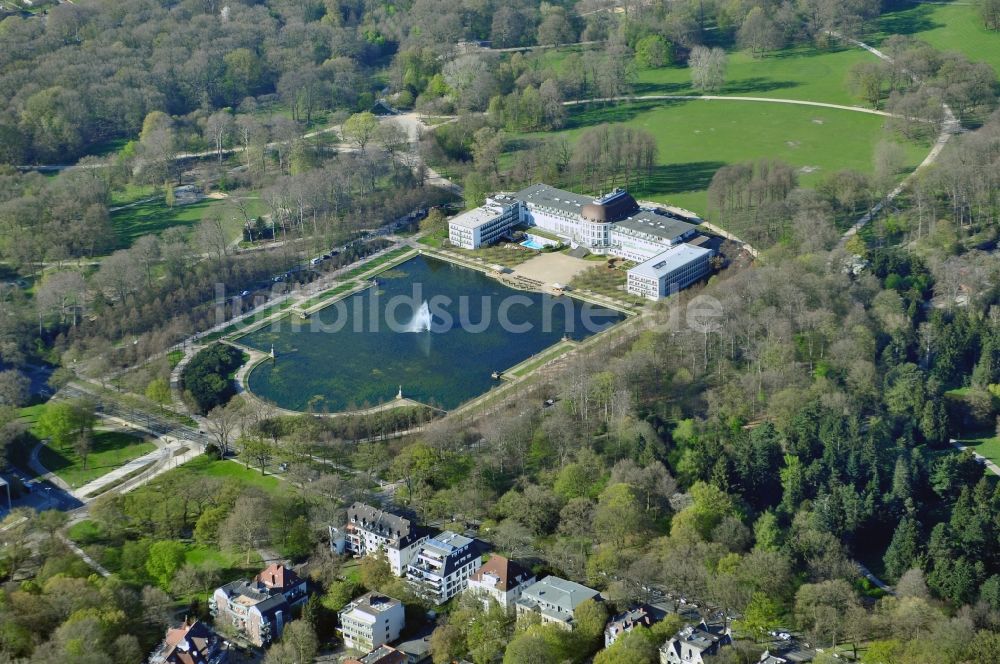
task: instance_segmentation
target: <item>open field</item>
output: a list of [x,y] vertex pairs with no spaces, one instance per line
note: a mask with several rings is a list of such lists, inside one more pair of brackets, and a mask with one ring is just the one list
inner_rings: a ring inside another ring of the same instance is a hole
[[[190,204],[168,207],[161,195],[155,200],[142,203],[116,211],[111,214],[111,223],[121,248],[132,244],[137,238],[150,233],[158,234],[171,227],[180,226],[192,228],[202,221],[209,213],[217,211],[223,213],[222,223],[227,236],[234,240],[241,236],[243,221],[234,210],[226,212],[226,200],[209,198]],[[141,200],[158,193],[154,190],[148,193],[144,187],[137,187],[118,194],[131,200]],[[248,214],[253,217],[263,214],[266,206],[259,199],[250,197],[248,201]]]
[[[742,51],[729,53],[726,83],[722,90],[711,94],[745,96],[759,96],[814,101],[850,105],[863,105],[862,101],[850,93],[847,80],[850,69],[858,62],[872,59],[873,56],[860,49],[833,44],[831,49],[822,50],[812,46],[799,46],[772,53],[756,59],[747,52]],[[686,95],[699,94],[691,86],[690,69],[683,65],[675,65],[661,68],[640,70],[634,87],[635,95],[663,94],[668,95]]]
[[872,38],[873,43],[880,43],[891,34],[903,34],[922,40],[943,51],[957,51],[966,55],[970,60],[988,62],[1000,77],[1000,33],[986,30],[975,6],[971,3],[939,4],[922,4],[907,9],[884,14],[879,21],[879,34]]
[[121,246],[128,246],[140,236],[152,233],[160,233],[173,226],[193,226],[198,224],[210,210],[219,205],[221,200],[207,199],[188,205],[177,205],[170,209],[163,200],[151,201],[114,212],[111,216],[112,226]]
[[[623,123],[649,131],[656,137],[659,150],[657,165],[650,181],[630,188],[636,196],[669,203],[704,213],[707,201],[706,191],[715,172],[725,165],[764,157],[782,160],[800,168],[800,184],[812,187],[825,175],[844,168],[871,172],[874,149],[880,140],[893,137],[883,129],[884,118],[850,111],[753,102],[688,100],[684,101],[651,101],[612,105],[594,104],[572,109],[567,128],[560,133],[573,141],[585,128],[605,123]],[[907,170],[914,169],[925,155],[929,146],[903,142],[907,158]],[[541,134],[527,135],[529,140]]]
[[94,434],[92,452],[88,455],[85,469],[82,459],[73,448],[62,449],[46,446],[42,448],[39,458],[43,466],[57,475],[73,488],[78,488],[138,457],[153,451],[155,447],[152,443],[132,435],[115,431],[99,431]]
[[261,475],[259,469],[249,469],[239,463],[228,460],[214,460],[207,456],[202,455],[157,477],[154,481],[135,491],[161,491],[163,486],[174,487],[184,486],[194,477],[212,477],[237,480],[243,487],[254,487],[271,494],[280,493],[288,488],[283,481],[271,475],[269,470],[267,475]]

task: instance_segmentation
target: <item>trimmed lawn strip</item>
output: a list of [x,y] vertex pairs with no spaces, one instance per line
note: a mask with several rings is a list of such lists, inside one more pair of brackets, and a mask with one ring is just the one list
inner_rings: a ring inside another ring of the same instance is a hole
[[574,345],[569,343],[561,342],[555,346],[539,354],[534,357],[520,363],[506,372],[517,377],[521,377],[529,373],[547,362],[572,349]]
[[372,270],[385,264],[411,251],[412,247],[404,246],[391,251],[355,268],[340,276],[340,279],[347,280],[356,278],[362,275],[373,276],[369,274]]
[[220,330],[200,338],[197,342],[207,344],[235,334],[234,340],[252,331],[254,327],[265,322],[267,318],[278,312],[288,310],[296,304],[294,298],[290,298],[281,303],[270,306],[238,321],[232,323]]
[[133,471],[114,481],[98,488],[96,492],[88,493],[85,497],[93,498],[125,484],[148,470],[157,463],[157,459],[147,463]]
[[305,310],[335,296],[350,290],[359,284],[355,281],[348,281],[299,303],[298,308]]

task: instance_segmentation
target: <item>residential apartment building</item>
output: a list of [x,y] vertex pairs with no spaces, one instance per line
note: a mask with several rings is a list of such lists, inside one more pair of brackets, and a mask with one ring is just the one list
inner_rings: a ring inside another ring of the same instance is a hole
[[476,541],[468,537],[449,531],[445,531],[440,534],[425,541],[407,568],[407,579],[417,593],[436,604],[442,604],[466,588],[470,577],[481,565],[480,549]]
[[499,194],[489,199],[484,206],[457,216],[449,222],[449,240],[457,246],[472,250],[490,244],[508,235],[517,225],[534,226],[548,231],[573,247],[583,247],[592,253],[613,255],[642,264],[629,271],[627,291],[652,299],[659,299],[672,293],[671,287],[682,288],[709,274],[710,264],[704,254],[711,258],[712,250],[692,247],[698,251],[680,251],[670,255],[668,274],[651,266],[663,262],[665,252],[682,247],[699,236],[697,227],[676,214],[661,208],[642,208],[626,190],[618,189],[596,198],[573,193],[542,184],[536,184],[512,194]]
[[704,657],[718,654],[721,648],[732,642],[729,629],[722,626],[710,626],[704,622],[696,626],[687,625],[667,641],[660,649],[660,664],[704,664]]
[[576,609],[587,600],[601,598],[598,591],[568,580],[553,576],[549,576],[526,587],[515,604],[518,617],[531,613],[539,615],[542,622],[556,624],[568,630],[573,629]]
[[348,648],[368,652],[397,639],[405,624],[405,614],[403,604],[398,600],[372,591],[347,604],[338,614],[340,626],[338,630]]
[[343,664],[409,664],[409,659],[406,654],[398,650],[387,645],[381,645],[362,657],[358,658],[350,658],[345,660]]
[[519,565],[503,556],[493,554],[488,561],[472,574],[468,581],[467,592],[474,594],[483,598],[486,603],[490,598],[505,608],[511,608],[520,596],[524,588],[536,581],[535,576]]
[[229,660],[229,652],[221,638],[210,628],[202,622],[195,620],[191,622],[185,621],[180,627],[169,629],[164,640],[156,651],[151,654],[147,661],[150,664],[226,664]]
[[250,581],[243,579],[234,581],[216,589],[209,601],[210,612],[216,619],[232,624],[248,641],[258,646],[264,646],[280,637],[285,624],[292,619],[292,608],[307,601],[307,583],[282,564],[272,564]]
[[357,501],[347,511],[347,522],[341,529],[330,527],[331,547],[339,553],[348,553],[362,557],[381,551],[385,554],[392,572],[397,576],[404,576],[408,565],[429,535],[425,530],[413,524],[406,518]]
[[664,618],[667,613],[663,610],[643,604],[615,616],[611,618],[605,628],[605,647],[609,647],[623,635],[628,633],[637,627],[650,627]]

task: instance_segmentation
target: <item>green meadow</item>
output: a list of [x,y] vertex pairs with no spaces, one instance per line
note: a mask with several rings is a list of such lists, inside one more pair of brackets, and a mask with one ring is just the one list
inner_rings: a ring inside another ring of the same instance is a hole
[[[659,150],[655,169],[650,181],[633,189],[638,196],[677,205],[702,213],[706,211],[708,187],[715,172],[725,165],[764,157],[783,160],[799,168],[801,185],[814,186],[825,175],[844,168],[872,172],[874,150],[880,140],[894,138],[883,129],[885,119],[879,116],[843,110],[743,101],[688,100],[645,102],[609,105],[594,104],[572,109],[567,129],[559,133],[574,141],[585,128],[605,123],[622,123],[649,131],[656,137]],[[923,158],[930,146],[903,142],[907,157],[907,169],[913,169]],[[528,136],[529,144],[541,134]]]
[[977,9],[972,3],[936,4],[922,4],[900,11],[888,13],[882,16],[879,23],[879,33],[871,40],[875,43],[880,43],[891,34],[903,34],[922,40],[943,51],[957,51],[967,56],[970,60],[988,62],[1000,77],[1000,32],[989,32],[984,26]]

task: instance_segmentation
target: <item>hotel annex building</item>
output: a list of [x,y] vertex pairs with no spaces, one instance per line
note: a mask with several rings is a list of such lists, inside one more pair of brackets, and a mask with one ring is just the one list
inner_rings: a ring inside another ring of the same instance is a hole
[[467,249],[476,249],[508,236],[516,226],[535,226],[556,235],[572,247],[583,247],[595,254],[618,256],[639,264],[628,271],[627,291],[656,301],[691,284],[709,274],[712,250],[698,245],[705,237],[699,235],[697,227],[661,209],[641,208],[631,195],[621,188],[596,199],[538,183],[512,194],[502,193],[489,197],[483,206],[456,216],[449,223],[449,240],[453,245]]

